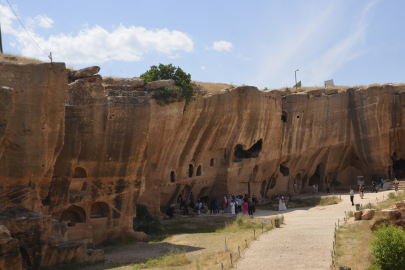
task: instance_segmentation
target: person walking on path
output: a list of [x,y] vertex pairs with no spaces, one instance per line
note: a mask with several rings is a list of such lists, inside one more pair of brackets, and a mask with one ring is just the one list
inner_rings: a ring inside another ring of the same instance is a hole
[[249,216],[252,215],[253,215],[253,204],[251,199],[249,197],[248,202],[248,212]]
[[284,198],[282,195],[283,194],[280,194],[279,199],[279,211],[286,211],[287,209],[285,205]]
[[397,179],[395,178],[394,180],[395,190],[396,195],[398,192],[398,187],[399,183]]
[[372,193],[375,191],[377,194],[376,184],[373,180],[372,185]]
[[253,194],[252,200],[253,206],[253,212],[254,214],[256,210],[256,206],[257,200],[254,193]]
[[328,181],[327,186],[327,194],[331,193],[330,192],[330,184]]
[[177,199],[177,203],[179,204],[180,208],[180,210],[182,210],[182,206],[183,202],[182,194],[179,194],[178,198]]
[[293,187],[296,194],[297,192],[297,184],[295,183],[294,182]]
[[215,215],[215,200],[213,196],[210,201],[210,208],[209,206],[210,210],[210,214],[212,214],[214,212]]
[[361,194],[363,194],[362,189],[362,185],[360,185],[359,188],[359,195],[361,199],[363,199],[363,195]]
[[224,213],[228,213],[227,206],[228,208],[227,201],[226,196],[225,198],[224,196],[223,203]]
[[231,211],[232,215],[236,215],[235,210],[235,201],[232,201],[231,204]]
[[383,188],[384,179],[382,177],[380,181],[381,189]]
[[354,206],[354,191],[350,186],[350,199],[352,203],[352,206]]
[[248,206],[249,208],[248,201],[247,197],[244,198],[243,213],[246,214],[248,213],[248,208],[249,210]]

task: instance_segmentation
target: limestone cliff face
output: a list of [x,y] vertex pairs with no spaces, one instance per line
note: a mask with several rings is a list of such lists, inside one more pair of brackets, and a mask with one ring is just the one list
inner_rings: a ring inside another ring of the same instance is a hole
[[405,89],[399,86],[384,85],[382,86],[359,89],[349,89],[345,92],[328,95],[315,96],[306,94],[291,95],[283,98],[283,111],[286,115],[286,122],[283,128],[282,153],[281,162],[282,166],[288,167],[290,174],[282,179],[284,183],[289,183],[286,189],[292,192],[292,184],[296,182],[301,190],[308,191],[313,183],[318,183],[323,190],[328,182],[337,181],[344,185],[356,185],[356,176],[361,175],[365,177],[366,184],[370,184],[372,180],[378,181],[381,177],[385,179],[401,175],[404,168],[393,168],[393,162],[403,158],[403,136],[399,136],[404,126],[401,120],[402,110],[401,99]]
[[162,107],[152,101],[151,121],[150,125],[148,146],[145,190],[140,201],[156,207],[167,204],[181,194],[185,197],[189,197],[191,191],[196,198],[212,194],[220,197],[228,193],[246,194],[250,188],[251,193],[259,194],[263,180],[270,177],[276,169],[281,152],[280,142],[282,138],[281,105],[281,99],[278,92],[260,92],[254,87],[239,87],[225,93],[214,95],[197,96],[196,101],[190,104],[183,113],[183,103]]
[[[222,91],[218,94],[209,94],[195,86],[198,91],[196,98],[184,111],[184,103],[175,103],[162,107],[151,97],[158,87],[174,83],[170,81],[161,81],[146,85],[139,79],[122,80],[117,83],[112,79],[104,81],[98,74],[98,66],[68,74],[63,63],[19,65],[0,63],[0,208],[22,208],[43,213],[47,221],[48,243],[40,243],[44,251],[42,265],[50,265],[58,261],[53,254],[83,254],[88,247],[82,243],[99,243],[110,237],[131,233],[136,203],[146,204],[153,213],[160,213],[160,207],[176,200],[179,194],[188,199],[192,191],[196,198],[213,195],[219,197],[228,194],[255,194],[258,198],[280,194],[294,194],[293,183],[297,184],[299,192],[309,192],[315,182],[324,190],[327,183],[344,186],[356,184],[356,176],[363,175],[367,184],[374,180],[405,176],[404,105],[405,87],[386,85],[376,87],[349,89],[344,92],[319,90],[283,96],[277,91],[260,91],[254,87],[246,86]],[[80,245],[68,250],[65,241],[83,241]],[[15,239],[12,221],[7,221],[11,234]]]
[[22,207],[34,210],[40,210],[42,199],[47,196],[49,184],[51,180],[55,161],[63,145],[64,131],[64,109],[67,87],[67,77],[64,63],[43,64],[31,64],[23,65],[0,62],[0,86],[8,87],[12,89],[2,87],[0,91],[1,95],[0,124],[0,178],[1,191],[0,196],[0,202],[1,208],[12,207]]

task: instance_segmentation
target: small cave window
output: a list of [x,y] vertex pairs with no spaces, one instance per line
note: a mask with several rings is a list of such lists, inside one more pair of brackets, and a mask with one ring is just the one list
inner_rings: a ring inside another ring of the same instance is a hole
[[298,119],[301,117],[297,116],[297,120]]
[[108,217],[110,212],[108,204],[104,202],[96,202],[91,205],[90,218],[97,218]]
[[173,184],[175,181],[175,175],[174,171],[171,171],[170,175],[170,179]]
[[283,110],[281,117],[281,121],[282,119],[283,123],[286,123],[287,121],[287,113],[284,111]]
[[210,166],[214,166],[214,160],[213,157],[210,161]]
[[87,174],[85,169],[80,167],[76,167],[74,171],[73,178],[87,178]]
[[51,203],[50,194],[48,191],[48,194],[46,198],[42,200],[42,205],[45,206],[49,206]]
[[201,176],[202,174],[202,168],[200,164],[197,169],[196,176]]
[[281,164],[280,165],[280,171],[283,175],[284,176],[289,176],[289,168],[284,166]]
[[193,165],[191,164],[189,164],[189,178],[192,178],[193,176]]
[[239,144],[235,146],[234,156],[235,158],[240,159],[257,158],[262,149],[262,139],[259,140],[259,141],[254,144],[251,148],[247,150],[243,150],[243,146]]
[[77,223],[82,223],[86,222],[86,213],[83,208],[82,208],[78,206],[72,205],[61,214],[59,221],[69,220],[68,226],[73,226]]

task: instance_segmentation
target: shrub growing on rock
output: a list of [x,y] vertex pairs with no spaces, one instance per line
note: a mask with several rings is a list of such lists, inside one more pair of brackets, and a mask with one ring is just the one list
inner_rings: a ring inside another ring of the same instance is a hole
[[375,264],[374,268],[379,268],[383,270],[400,269],[405,269],[405,232],[402,227],[388,226],[384,223],[373,233],[370,245],[371,251],[371,255],[373,259]]
[[185,100],[185,105],[184,110],[190,102],[196,100],[193,97],[196,91],[193,88],[191,82],[191,75],[186,73],[179,67],[175,67],[171,64],[167,65],[159,64],[159,66],[151,66],[151,69],[142,74],[141,74],[140,78],[144,80],[146,84],[153,81],[162,80],[167,80],[171,79],[175,81],[175,85],[180,87],[179,88],[173,89],[167,87],[163,89],[158,90],[153,96],[154,99],[156,99],[158,104],[162,106],[167,105],[171,103],[178,102]]
[[142,231],[146,233],[146,234],[153,233],[157,232],[161,230],[161,224],[157,216],[151,214],[147,206],[139,204],[136,204],[136,216],[133,220],[133,227],[134,231]]

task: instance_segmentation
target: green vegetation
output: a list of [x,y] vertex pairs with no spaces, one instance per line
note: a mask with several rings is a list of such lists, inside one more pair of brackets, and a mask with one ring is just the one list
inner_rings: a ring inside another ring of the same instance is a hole
[[143,269],[159,267],[164,267],[164,268],[177,266],[181,266],[186,265],[191,263],[191,261],[187,258],[185,249],[184,251],[175,250],[171,250],[170,253],[164,256],[156,258],[151,258],[147,260],[144,264],[139,264],[135,265],[133,269]]
[[176,102],[180,102],[185,101],[185,105],[184,110],[190,102],[196,99],[192,97],[196,92],[193,88],[191,82],[191,75],[186,73],[179,67],[175,67],[171,64],[167,65],[159,64],[159,66],[151,66],[150,70],[147,71],[139,77],[147,83],[159,80],[167,80],[171,79],[175,81],[175,85],[179,87],[172,89],[167,87],[163,89],[159,89],[153,96],[154,99],[156,99],[159,105],[164,106]]
[[390,206],[395,204],[396,202],[405,200],[405,192],[403,191],[401,191],[397,193],[399,194],[395,194],[395,192],[390,192],[388,195],[388,199],[385,200],[381,202],[378,202],[378,204],[372,204],[372,208],[375,209],[379,210],[388,208]]
[[137,204],[136,205],[136,216],[133,220],[133,227],[134,231],[141,231],[147,233],[145,234],[153,233],[157,232],[161,230],[161,224],[157,216],[152,215],[149,210],[145,205]]
[[[374,218],[370,220],[350,221],[344,225],[339,227],[337,231],[337,237],[335,249],[335,265],[344,265],[352,267],[352,269],[369,269],[373,270],[392,269],[405,269],[405,264],[399,265],[393,265],[396,263],[405,263],[405,233],[401,227],[389,226],[385,223],[386,217],[382,212],[377,211]],[[393,192],[388,195],[388,199],[371,206],[371,208],[379,210],[388,208],[397,202],[405,200],[405,192],[399,192],[396,196]],[[353,211],[348,211],[348,218],[353,217]],[[382,223],[379,227],[376,225]]]
[[[293,199],[288,201],[286,205],[288,209],[289,208],[311,207],[318,206],[323,206],[335,204],[338,204],[341,200],[340,198],[334,195],[332,196],[328,196],[311,198],[301,199]],[[258,210],[259,209],[266,210],[278,210],[278,196],[272,196],[271,201],[264,204],[261,204],[257,205]]]
[[384,270],[399,269],[405,269],[405,232],[402,227],[391,226],[393,225],[387,226],[384,222],[372,235],[370,245],[371,253],[374,263],[372,269],[380,269]]

